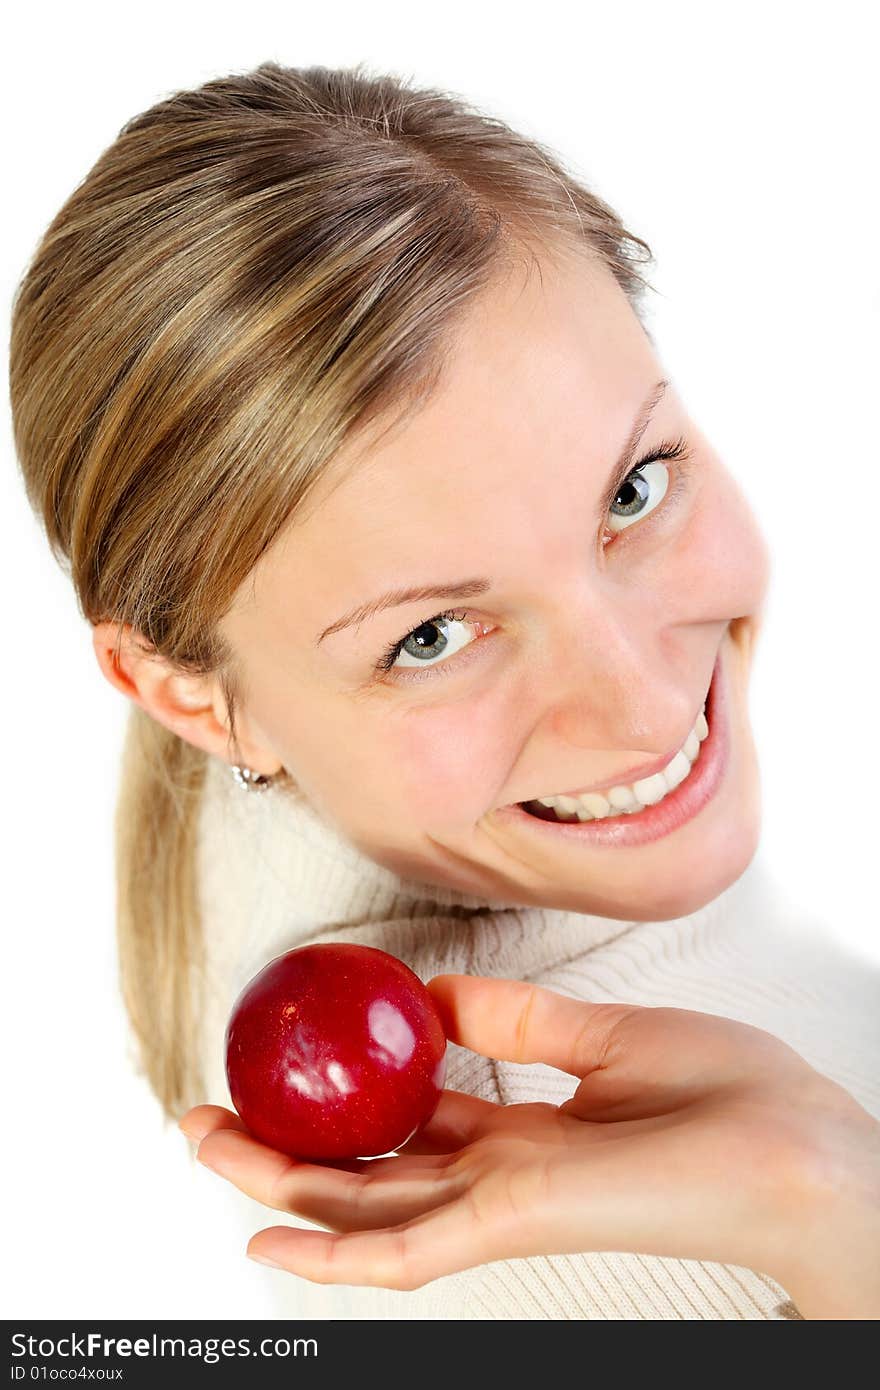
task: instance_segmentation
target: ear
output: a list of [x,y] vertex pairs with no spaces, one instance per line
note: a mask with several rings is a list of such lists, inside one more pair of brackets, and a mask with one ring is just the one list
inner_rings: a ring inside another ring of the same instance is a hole
[[[92,626],[92,641],[99,667],[109,683],[143,709],[154,719],[184,740],[232,765],[235,760],[235,751],[230,744],[228,715],[222,689],[216,676],[196,676],[182,672],[156,653],[154,648],[128,625],[109,622],[101,622]],[[280,770],[281,762],[262,734],[241,709],[236,709],[236,731],[239,750],[246,766],[269,777]],[[122,633],[118,658],[115,652],[121,625]]]

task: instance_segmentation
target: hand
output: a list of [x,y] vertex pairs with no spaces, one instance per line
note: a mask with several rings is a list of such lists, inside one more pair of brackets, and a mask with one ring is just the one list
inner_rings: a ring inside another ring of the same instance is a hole
[[584,1003],[515,981],[438,975],[428,984],[451,1040],[500,1060],[547,1063],[580,1079],[575,1095],[561,1106],[542,1103],[502,1105],[447,1090],[429,1123],[395,1157],[330,1164],[301,1163],[250,1138],[238,1117],[220,1107],[196,1106],[180,1122],[185,1134],[201,1139],[198,1158],[256,1200],[328,1228],[328,1232],[277,1226],[256,1233],[247,1254],[315,1281],[414,1289],[439,1276],[501,1258],[583,1251],[624,1251],[735,1264],[762,1270],[786,1287],[805,1317],[880,1317],[880,1126],[854,1099],[769,1033],[728,1019],[674,1008]]

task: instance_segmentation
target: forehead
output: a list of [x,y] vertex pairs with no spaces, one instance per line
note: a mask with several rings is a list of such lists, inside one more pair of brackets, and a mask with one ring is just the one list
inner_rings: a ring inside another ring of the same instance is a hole
[[349,607],[388,587],[435,582],[463,574],[492,573],[496,563],[523,564],[529,543],[541,545],[571,510],[572,488],[581,488],[585,515],[594,505],[645,394],[658,373],[652,345],[623,291],[606,269],[574,254],[509,274],[471,304],[455,333],[454,347],[428,401],[373,445],[368,437],[343,450],[311,493],[305,506],[258,565],[248,599],[293,630],[304,616],[290,596],[309,593],[309,630],[319,631]]

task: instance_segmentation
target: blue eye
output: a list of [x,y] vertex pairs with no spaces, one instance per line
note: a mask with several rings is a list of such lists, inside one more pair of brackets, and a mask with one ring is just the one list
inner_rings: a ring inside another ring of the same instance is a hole
[[388,649],[379,661],[377,669],[388,672],[393,667],[414,667],[441,664],[432,660],[439,656],[450,657],[469,643],[466,634],[449,633],[453,624],[462,628],[473,628],[475,624],[466,622],[467,615],[456,612],[444,612],[425,621]]
[[650,513],[660,502],[667,491],[669,480],[669,471],[660,461],[641,466],[629,474],[619,489],[610,509],[607,525],[611,531],[619,532]]
[[684,439],[680,439],[674,444],[663,443],[633,468],[622,482],[610,507],[607,528],[615,533],[627,528],[634,522],[642,519],[657,507],[666,494],[669,485],[670,471],[661,460],[668,459],[682,459],[687,451]]

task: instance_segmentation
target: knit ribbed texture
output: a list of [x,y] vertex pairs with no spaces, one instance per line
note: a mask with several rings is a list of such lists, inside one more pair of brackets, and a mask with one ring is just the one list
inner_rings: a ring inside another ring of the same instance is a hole
[[[620,921],[583,913],[512,905],[402,879],[360,852],[287,790],[246,791],[235,785],[225,765],[212,759],[206,782],[199,837],[199,876],[207,955],[203,1063],[210,1102],[233,1108],[225,1077],[223,1043],[228,1015],[240,990],[270,959],[305,941],[340,940],[380,947],[405,961],[423,980],[448,972],[526,979],[582,1000],[682,1007],[730,1017],[768,1030],[794,1047],[811,1065],[843,1086],[870,1112],[880,1119],[880,984],[877,970],[839,948],[825,926],[784,900],[759,855],[735,884],[691,916],[655,923]],[[586,1253],[499,1261],[439,1279],[413,1292],[315,1284],[286,1272],[265,1272],[273,1303],[266,1316],[299,1318],[540,1319],[792,1319],[800,1316],[783,1287],[760,1271],[714,1263],[626,1253]],[[505,1103],[532,1101],[559,1103],[573,1095],[575,1079],[547,1066],[495,1062],[450,1044],[446,1086]],[[233,1206],[244,1222],[244,1239],[272,1224],[308,1225],[235,1192]]]

